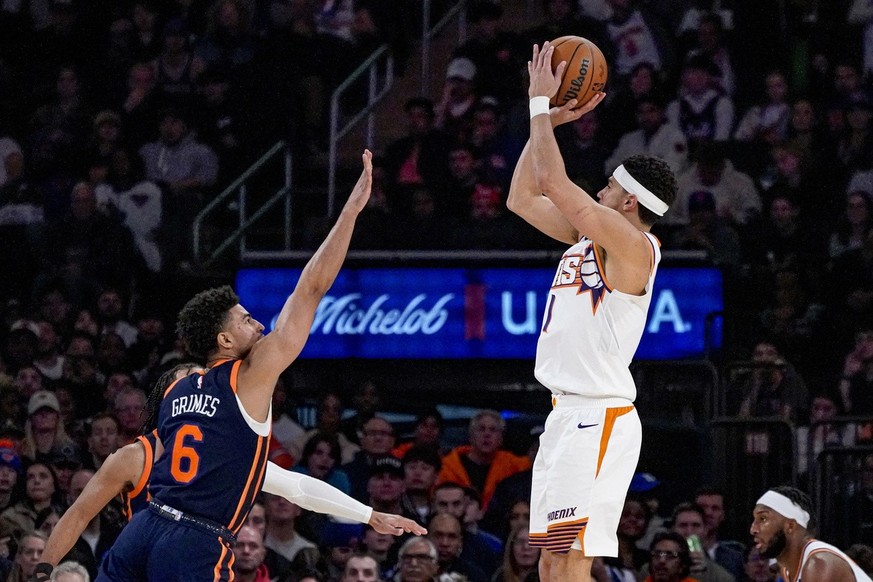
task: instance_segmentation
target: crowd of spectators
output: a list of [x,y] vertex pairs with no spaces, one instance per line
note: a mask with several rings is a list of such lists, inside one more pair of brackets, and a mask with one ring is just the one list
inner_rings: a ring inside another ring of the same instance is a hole
[[[611,63],[607,99],[596,111],[556,131],[570,177],[593,196],[624,156],[643,151],[666,159],[679,177],[680,193],[672,211],[654,228],[666,251],[696,251],[725,273],[727,354],[741,360],[726,396],[728,415],[784,419],[796,426],[796,471],[805,480],[822,448],[868,443],[872,424],[821,425],[837,416],[873,416],[873,16],[865,0],[788,4],[693,0],[543,0],[528,27],[510,26],[501,2],[476,1],[468,7],[470,35],[449,57],[444,84],[432,95],[406,95],[407,134],[377,150],[373,195],[352,241],[355,249],[556,249],[555,245],[506,211],[505,203],[514,165],[528,133],[525,67],[533,43],[573,33],[595,40]],[[401,75],[412,52],[418,1],[399,9],[392,0],[102,0],[31,0],[0,5],[0,263],[6,276],[0,281],[2,361],[0,380],[0,547],[0,580],[26,580],[52,527],[110,453],[137,437],[149,390],[160,373],[186,358],[173,333],[173,300],[186,290],[179,276],[191,262],[191,221],[204,204],[278,139],[288,139],[303,168],[325,147],[327,94],[376,47],[387,41],[398,58]],[[411,582],[457,573],[472,582],[534,580],[538,555],[524,537],[530,456],[501,450],[505,427],[501,416],[485,411],[473,417],[467,446],[442,439],[440,413],[423,413],[404,444],[372,391],[355,402],[353,417],[343,417],[342,394],[324,394],[311,421],[295,407],[281,381],[276,392],[272,461],[330,483],[380,510],[402,513],[430,527],[428,539],[399,540],[307,512],[279,498],[265,496],[238,537],[237,566],[240,580],[367,579],[362,571]],[[597,580],[719,578],[718,563],[734,581],[775,579],[747,542],[721,543],[716,535],[726,500],[717,490],[707,490],[665,516],[641,489],[629,497],[619,530],[621,555],[595,564]],[[111,504],[86,530],[70,557],[91,573],[123,524],[121,509]],[[858,490],[861,506],[873,512],[873,479]],[[689,554],[684,539],[693,533],[704,540],[704,554]],[[872,516],[858,526],[864,543],[873,543]],[[304,246],[316,244],[320,228],[310,228]]]

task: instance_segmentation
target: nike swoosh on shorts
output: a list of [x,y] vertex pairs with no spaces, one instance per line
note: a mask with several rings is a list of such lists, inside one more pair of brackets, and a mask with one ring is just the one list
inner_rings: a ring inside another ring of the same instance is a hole
[[597,424],[583,424],[581,423],[577,425],[578,430],[579,429],[589,428],[592,427],[597,426]]

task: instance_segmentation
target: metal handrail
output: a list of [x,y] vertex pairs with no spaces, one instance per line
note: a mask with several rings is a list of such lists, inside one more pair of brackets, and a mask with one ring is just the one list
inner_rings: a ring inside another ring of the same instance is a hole
[[[366,142],[366,146],[372,150],[374,142],[374,130],[375,120],[373,112],[376,106],[387,94],[394,82],[394,56],[386,43],[380,47],[340,84],[333,92],[331,97],[328,194],[328,216],[334,216],[336,191],[337,155],[338,142],[344,136],[362,119],[366,116],[368,120]],[[341,97],[351,85],[365,73],[369,73],[368,102],[364,108],[348,120],[343,127],[339,129],[339,122],[340,112],[339,101]],[[386,63],[383,87],[377,92],[378,71],[377,67],[378,61],[384,54]]]
[[469,0],[459,0],[431,29],[430,24],[431,0],[425,0],[423,4],[421,53],[422,57],[421,68],[421,95],[427,95],[431,94],[430,48],[432,39],[447,26],[453,18],[458,17],[458,40],[459,44],[466,40],[467,28],[467,20],[466,7]]
[[[227,187],[210,201],[196,216],[193,222],[193,254],[196,261],[202,266],[208,265],[221,255],[233,242],[240,241],[240,253],[245,254],[245,230],[276,204],[280,199],[284,199],[284,241],[286,249],[290,249],[291,208],[290,197],[292,182],[292,157],[286,141],[280,141],[275,144]],[[280,153],[284,155],[284,186],[256,210],[251,216],[247,216],[247,182],[267,163],[276,157]],[[212,213],[235,194],[238,198],[239,227],[232,233],[206,257],[203,256],[202,239],[201,231],[206,220]]]

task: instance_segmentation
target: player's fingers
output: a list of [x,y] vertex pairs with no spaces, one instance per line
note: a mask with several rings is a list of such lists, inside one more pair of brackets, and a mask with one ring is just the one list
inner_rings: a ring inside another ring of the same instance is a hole
[[555,77],[559,79],[562,77],[563,73],[567,66],[567,62],[565,61],[561,61],[558,65],[555,70]]

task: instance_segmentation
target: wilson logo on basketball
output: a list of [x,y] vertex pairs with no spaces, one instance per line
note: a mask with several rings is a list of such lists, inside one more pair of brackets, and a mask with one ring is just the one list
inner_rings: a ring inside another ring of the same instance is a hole
[[570,81],[570,87],[564,94],[562,98],[564,102],[577,98],[589,72],[590,64],[591,64],[589,59],[583,59],[580,64],[578,77]]

